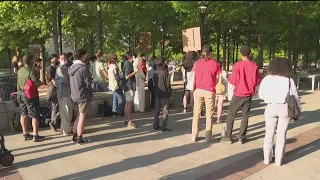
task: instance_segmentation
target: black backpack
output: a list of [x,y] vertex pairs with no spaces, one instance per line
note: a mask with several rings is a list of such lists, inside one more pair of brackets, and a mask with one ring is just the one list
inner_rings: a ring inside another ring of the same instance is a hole
[[104,117],[109,117],[113,115],[112,111],[112,107],[109,106],[107,101],[105,100],[103,104],[104,110]]

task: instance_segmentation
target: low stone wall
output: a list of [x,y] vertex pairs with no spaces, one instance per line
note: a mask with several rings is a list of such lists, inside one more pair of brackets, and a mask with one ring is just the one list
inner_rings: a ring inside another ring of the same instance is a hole
[[[10,101],[2,101],[4,102],[0,102],[0,130],[8,130],[9,128],[9,121],[13,119],[15,114],[15,113],[19,113],[19,107],[13,107],[13,106]],[[99,93],[94,93],[93,99],[90,107],[88,117],[90,118],[94,118],[98,116],[98,107],[99,103],[104,103],[105,99],[112,108],[112,92],[101,92]],[[51,108],[51,104],[46,101],[45,96],[40,96],[40,106],[46,106],[50,108]],[[148,111],[150,110],[149,105],[149,95],[149,91],[146,87],[146,97],[145,102],[146,100],[146,105],[145,110]]]

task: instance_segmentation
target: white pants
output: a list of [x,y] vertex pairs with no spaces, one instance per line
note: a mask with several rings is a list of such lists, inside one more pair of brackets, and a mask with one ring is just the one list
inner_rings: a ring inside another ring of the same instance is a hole
[[[265,164],[269,164],[271,162],[273,154],[275,154],[275,161],[276,165],[280,166],[283,162],[284,156],[285,155],[286,137],[288,126],[290,122],[290,118],[288,116],[288,105],[286,104],[268,104],[265,110],[264,117],[265,115],[265,125],[266,131],[264,141],[263,152],[264,150],[264,162]],[[275,152],[273,152],[274,137],[276,133]]]
[[60,133],[62,134],[66,134],[71,132],[71,122],[72,118],[73,108],[71,100],[71,98],[69,97],[58,98],[59,102],[59,109],[61,120],[61,126]]
[[134,99],[134,111],[137,112],[144,112],[145,110],[145,89],[143,88],[138,88],[140,89],[136,89]]

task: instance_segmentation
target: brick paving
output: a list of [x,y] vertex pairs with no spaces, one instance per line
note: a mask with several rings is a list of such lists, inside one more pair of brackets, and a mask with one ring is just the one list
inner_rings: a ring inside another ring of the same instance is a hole
[[[258,152],[239,161],[217,170],[213,172],[202,177],[198,178],[198,180],[214,180],[218,179],[231,180],[236,180],[243,179],[259,171],[268,166],[263,163],[263,152],[262,150]],[[313,142],[317,140],[319,140],[320,134],[320,127],[316,127],[295,137],[295,141],[292,143],[286,145],[286,156],[290,155],[291,154],[296,150]],[[273,163],[269,164],[273,166]],[[285,164],[285,159],[284,162]]]

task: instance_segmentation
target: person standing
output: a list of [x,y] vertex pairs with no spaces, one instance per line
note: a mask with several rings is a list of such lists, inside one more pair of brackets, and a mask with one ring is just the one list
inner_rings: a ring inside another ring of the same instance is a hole
[[195,73],[192,70],[193,67],[195,63],[198,59],[197,57],[197,53],[194,51],[188,51],[185,55],[185,57],[183,61],[183,65],[185,77],[185,87],[183,101],[183,106],[184,108],[183,113],[187,113],[187,106],[189,101],[191,105],[192,107],[193,105],[193,99],[192,84],[193,86],[192,77],[193,79],[192,75]]
[[74,132],[73,133],[72,142],[77,142],[78,146],[79,145],[90,142],[90,140],[83,138],[83,133],[85,124],[91,101],[92,101],[93,95],[89,70],[87,69],[86,64],[88,60],[88,56],[86,50],[82,49],[78,49],[76,53],[74,63],[69,67],[68,72],[70,80],[71,97],[78,112],[78,116],[74,124],[73,128]]
[[154,109],[155,107],[155,94],[153,84],[154,84],[153,81],[153,75],[155,70],[155,66],[154,59],[155,61],[155,56],[152,56],[152,57],[149,63],[148,64],[148,70],[147,74],[148,80],[148,88],[150,93],[150,97],[151,101],[150,100],[151,105],[151,109]]
[[[216,94],[215,107],[217,110],[217,118],[216,123],[220,124],[222,122],[221,119],[222,112],[223,108],[223,102],[227,94],[227,91],[223,92],[221,93],[223,94]],[[228,87],[227,71],[225,71],[222,65],[222,63],[220,67],[221,69],[221,73],[219,74],[217,79],[223,83],[225,87],[226,90]]]
[[212,47],[209,45],[204,45],[202,49],[202,57],[194,64],[193,71],[195,72],[194,95],[194,112],[192,126],[192,141],[195,142],[197,141],[199,129],[199,121],[204,101],[205,102],[206,112],[206,130],[205,134],[206,142],[212,141],[212,119],[214,111],[214,105],[216,89],[215,88],[217,80],[217,75],[221,72],[219,64],[217,61],[212,59]]
[[19,56],[13,56],[11,66],[11,70],[12,74],[17,74],[18,68],[19,70],[19,65],[18,65],[20,61],[20,60]]
[[37,78],[40,79],[40,75],[42,67],[41,65],[42,63],[42,59],[40,58],[36,58],[34,62],[33,67],[36,73]]
[[[155,105],[154,120],[153,129],[157,131],[157,130],[161,130],[163,132],[170,131],[172,130],[167,128],[167,124],[169,113],[169,101],[171,98],[172,92],[170,82],[170,77],[168,72],[164,67],[164,60],[160,58],[156,58],[155,62],[156,68],[153,75],[155,96]],[[163,111],[163,117],[162,126],[159,126],[159,117],[161,109],[162,107]]]
[[232,131],[235,117],[237,113],[241,108],[242,112],[242,119],[240,129],[240,133],[238,143],[243,144],[246,140],[246,135],[250,108],[251,106],[252,96],[256,91],[256,86],[260,83],[261,79],[259,72],[258,66],[254,62],[250,61],[249,56],[251,52],[249,46],[245,45],[241,47],[240,51],[242,58],[242,60],[234,64],[232,69],[232,73],[228,80],[229,80],[229,83],[235,86],[234,90],[234,94],[231,101],[229,108],[227,117],[227,121],[226,136],[221,139],[221,142],[232,143]]
[[133,121],[132,120],[132,112],[134,100],[134,97],[136,89],[136,80],[135,75],[138,71],[140,67],[133,68],[133,62],[134,56],[130,53],[128,53],[125,58],[126,59],[124,63],[123,71],[124,81],[123,85],[123,89],[125,93],[125,99],[126,101],[124,110],[125,116],[125,123],[126,123],[128,127],[135,128],[137,127],[135,122]]
[[264,153],[264,163],[268,165],[271,161],[273,156],[273,149],[275,132],[276,132],[275,157],[275,163],[277,166],[281,166],[283,162],[285,151],[285,146],[287,129],[291,119],[288,115],[288,105],[285,100],[288,94],[293,95],[301,112],[301,104],[296,87],[294,81],[291,77],[292,71],[292,66],[290,60],[286,58],[276,58],[271,61],[268,67],[268,74],[261,82],[258,94],[261,99],[267,104],[264,115],[265,119],[265,124],[266,130],[263,149]]
[[57,68],[55,77],[57,86],[57,94],[59,105],[59,109],[61,120],[60,134],[67,135],[72,135],[71,124],[72,117],[73,111],[72,103],[70,95],[71,95],[70,84],[70,82],[68,72],[68,64],[67,55],[63,53],[64,54],[60,54],[60,58],[59,59],[60,63],[58,67]]
[[97,60],[94,61],[92,65],[93,77],[93,81],[95,85],[95,88],[96,92],[107,92],[108,90],[105,80],[108,76],[107,72],[105,69],[104,62],[103,64],[104,57],[102,52],[100,51],[98,51],[97,56],[96,54]]
[[121,82],[119,74],[119,69],[117,65],[117,60],[115,56],[109,63],[108,75],[109,79],[109,88],[113,93],[113,115],[123,117],[123,112],[124,104],[123,93],[121,85]]
[[139,71],[135,74],[136,84],[136,88],[134,102],[134,111],[137,112],[144,112],[145,110],[145,80],[146,78],[145,73],[144,73],[142,68],[143,60],[141,57],[138,57],[134,62],[133,64],[135,71]]
[[48,86],[47,91],[47,101],[51,103],[51,109],[52,107],[51,114],[51,120],[49,123],[50,127],[52,131],[57,132],[57,129],[59,123],[61,123],[56,120],[58,120],[59,112],[59,107],[56,89],[56,83],[55,79],[56,69],[59,64],[58,57],[59,59],[58,55],[54,54],[52,54],[50,58],[50,60],[51,64],[47,67],[45,76],[46,82]]
[[[19,103],[20,111],[20,120],[22,128],[24,141],[25,140],[29,140],[33,139],[34,142],[42,141],[46,137],[38,135],[39,123],[39,113],[40,103],[38,93],[37,96],[29,100],[26,96],[25,87],[26,83],[29,79],[35,83],[37,87],[40,87],[42,83],[37,79],[36,74],[33,68],[33,56],[30,54],[23,56],[23,59],[24,67],[20,68],[18,72],[17,73],[17,91],[18,89],[17,98],[17,102]],[[28,117],[32,118],[33,135],[30,135],[28,131]]]

